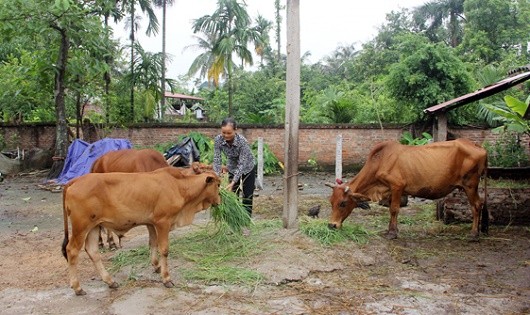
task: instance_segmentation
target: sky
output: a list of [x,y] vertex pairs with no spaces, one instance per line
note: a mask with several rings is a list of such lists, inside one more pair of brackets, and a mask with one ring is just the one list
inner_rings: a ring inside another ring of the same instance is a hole
[[[375,37],[378,29],[385,21],[386,14],[404,8],[412,9],[429,1],[427,0],[370,0],[366,1],[344,0],[300,0],[300,35],[301,55],[308,51],[312,54],[308,61],[314,63],[331,54],[338,46],[355,44],[357,47]],[[167,77],[175,78],[186,73],[196,56],[203,52],[190,48],[184,48],[197,43],[191,28],[193,20],[205,15],[210,15],[215,11],[217,0],[174,0],[174,4],[167,10],[166,32],[166,50],[171,59],[167,66]],[[270,21],[274,21],[274,0],[245,0],[250,18],[255,19],[259,14]],[[162,48],[162,41],[161,26],[159,34],[155,37],[146,37],[145,30],[148,18],[144,17],[140,23],[143,29],[137,34],[137,38],[144,49],[151,52],[160,52]],[[115,38],[119,39],[124,44],[128,44],[128,33],[122,24],[114,26]],[[285,54],[285,45],[286,33],[285,20],[285,9],[282,14],[283,22],[281,37],[282,47],[282,53]],[[273,47],[275,47],[275,34],[273,30],[270,35]],[[156,9],[160,24],[162,24],[161,9]],[[280,0],[281,5],[286,5],[286,0]]]

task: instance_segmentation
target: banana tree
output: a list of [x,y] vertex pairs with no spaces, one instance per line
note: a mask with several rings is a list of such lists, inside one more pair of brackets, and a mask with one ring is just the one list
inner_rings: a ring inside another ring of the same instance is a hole
[[497,120],[501,121],[503,125],[492,130],[497,132],[508,131],[524,134],[530,134],[530,124],[528,120],[523,117],[528,110],[530,100],[530,96],[524,101],[518,99],[509,95],[504,97],[504,100],[508,108],[503,108],[489,104],[483,104],[486,108],[497,115],[498,115]]

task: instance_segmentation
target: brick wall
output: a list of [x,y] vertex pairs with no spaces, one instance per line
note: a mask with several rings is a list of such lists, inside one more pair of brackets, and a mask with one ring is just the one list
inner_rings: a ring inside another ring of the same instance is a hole
[[[320,167],[334,168],[337,135],[342,135],[343,141],[343,163],[344,167],[358,166],[364,163],[369,152],[376,143],[386,140],[398,140],[404,130],[402,127],[388,126],[382,130],[374,126],[360,126],[340,125],[338,126],[301,126],[299,132],[299,162],[301,167],[306,166],[309,159],[315,159]],[[220,132],[218,124],[182,125],[168,125],[136,126],[126,129],[117,127],[107,128],[98,128],[87,137],[86,141],[92,142],[104,137],[129,139],[135,147],[151,147],[158,143],[175,143],[178,137],[193,131],[201,133],[212,138]],[[55,144],[55,125],[43,124],[36,124],[14,125],[0,124],[0,135],[7,144],[7,149],[26,149],[37,148],[54,150]],[[241,125],[239,130],[251,143],[262,137],[271,150],[283,162],[285,151],[283,126],[249,126]],[[489,130],[477,129],[449,128],[449,133],[454,136],[468,138],[476,143],[481,143],[485,140],[494,141],[496,135]],[[530,144],[530,137],[526,136],[522,140],[525,144]]]

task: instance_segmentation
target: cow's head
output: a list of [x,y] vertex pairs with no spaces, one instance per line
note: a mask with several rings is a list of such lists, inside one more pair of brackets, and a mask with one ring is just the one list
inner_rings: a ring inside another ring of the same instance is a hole
[[343,222],[351,213],[354,208],[359,207],[366,209],[370,207],[367,203],[370,199],[364,195],[352,191],[346,182],[340,184],[326,184],[326,186],[333,188],[332,193],[329,199],[332,207],[330,219],[328,226],[331,228],[341,228]]
[[203,204],[203,209],[206,209],[213,205],[214,206],[221,204],[221,199],[219,191],[220,186],[221,182],[220,178],[212,171],[206,171],[200,175],[205,177],[205,188],[203,192],[204,193]]

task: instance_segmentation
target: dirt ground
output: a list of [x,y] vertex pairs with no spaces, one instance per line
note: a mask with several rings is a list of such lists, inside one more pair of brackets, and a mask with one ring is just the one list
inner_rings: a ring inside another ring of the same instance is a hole
[[[530,227],[492,226],[489,236],[483,236],[478,243],[468,241],[469,225],[444,226],[440,223],[431,224],[428,228],[400,225],[400,238],[391,241],[374,235],[366,244],[347,242],[332,246],[322,246],[298,231],[280,229],[277,233],[262,236],[276,246],[247,261],[245,266],[261,273],[266,280],[254,287],[230,285],[208,285],[186,280],[179,274],[179,267],[183,262],[181,257],[170,257],[170,270],[176,286],[171,289],[163,288],[158,275],[147,269],[139,274],[136,281],[127,281],[127,271],[119,271],[113,275],[121,285],[117,290],[109,289],[99,278],[87,255],[83,253],[80,258],[80,278],[87,295],[78,297],[68,286],[67,265],[59,250],[64,234],[60,192],[39,188],[46,174],[38,173],[6,178],[0,185],[0,314],[319,314],[530,314]],[[328,188],[323,184],[333,179],[333,175],[320,173],[300,175],[300,215],[312,204],[322,204],[321,218],[329,217]],[[255,198],[255,221],[281,216],[283,206],[282,177],[265,177],[264,187]],[[121,252],[147,243],[146,230],[142,227],[130,231],[124,239]],[[347,221],[365,222],[387,212],[385,208],[375,206],[369,211],[356,209]],[[194,225],[172,231],[172,238],[204,226],[208,219],[207,213],[203,212],[196,217]],[[402,210],[401,217],[413,216],[423,201],[413,202]],[[108,258],[116,253],[106,251],[103,256],[108,267]],[[381,232],[387,228],[382,223]]]

